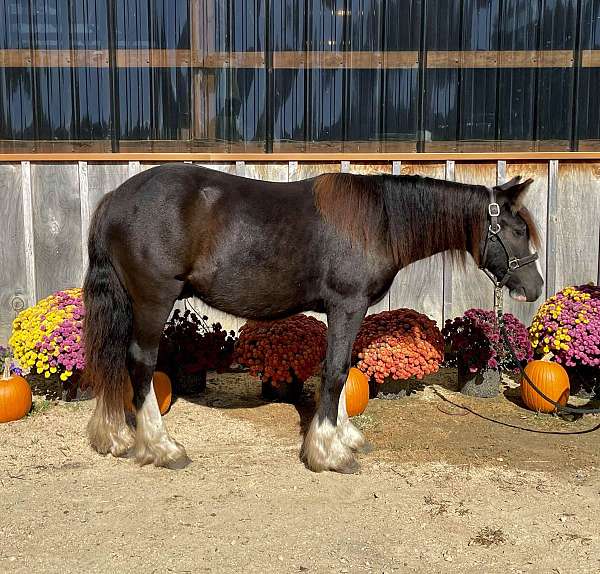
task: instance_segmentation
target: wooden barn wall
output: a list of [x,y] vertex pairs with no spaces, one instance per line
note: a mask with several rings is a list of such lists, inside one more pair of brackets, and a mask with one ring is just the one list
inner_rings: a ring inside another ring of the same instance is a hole
[[[0,163],[0,212],[3,222],[0,232],[0,343],[7,343],[12,321],[19,310],[59,289],[81,285],[87,256],[85,240],[91,216],[102,196],[139,171],[148,169],[156,164],[133,162],[110,163],[88,162],[56,163],[23,161],[19,163]],[[418,174],[461,181],[492,185],[518,175],[534,178],[525,203],[535,214],[541,233],[540,266],[544,274],[547,296],[568,285],[599,281],[600,233],[600,163],[550,160],[532,163],[504,161],[493,162],[415,161],[372,163],[352,163],[347,161],[323,163],[297,162],[254,162],[206,163],[207,167],[256,179],[290,181],[310,177],[323,172]],[[490,283],[471,261],[464,267],[453,264],[441,254],[409,266],[399,273],[389,293],[370,312],[406,307],[415,308],[433,318],[441,325],[445,319],[454,317],[475,306],[488,307],[492,306],[492,291]],[[238,329],[244,321],[206,307],[197,299],[192,304],[229,329]],[[506,297],[506,308],[528,323],[542,299],[532,304],[519,304]]]

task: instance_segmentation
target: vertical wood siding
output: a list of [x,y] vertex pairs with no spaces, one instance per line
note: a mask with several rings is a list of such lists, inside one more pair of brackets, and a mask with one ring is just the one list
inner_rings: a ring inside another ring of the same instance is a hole
[[[29,305],[57,290],[81,285],[85,270],[86,252],[85,239],[93,211],[104,194],[115,188],[131,175],[155,165],[140,162],[120,163],[78,162],[57,164],[20,162],[16,163],[0,163],[0,213],[4,222],[0,232],[0,343],[6,343],[16,311],[22,305]],[[320,173],[346,170],[352,173],[388,173],[417,174],[488,185],[519,175],[534,178],[525,202],[534,215],[541,231],[540,267],[548,277],[545,295],[532,304],[519,304],[505,297],[506,310],[515,314],[527,324],[544,297],[566,286],[598,280],[600,249],[600,164],[592,162],[553,162],[423,162],[415,161],[368,163],[335,162],[313,163],[298,161],[270,163],[254,162],[204,163],[207,167],[260,180],[291,181],[312,177]],[[470,260],[464,268],[439,255],[410,265],[398,274],[388,294],[370,312],[409,307],[425,313],[442,325],[443,321],[461,314],[470,307],[492,307],[492,285]],[[228,329],[238,329],[244,321],[210,308],[197,299],[191,303],[214,322],[219,321]]]

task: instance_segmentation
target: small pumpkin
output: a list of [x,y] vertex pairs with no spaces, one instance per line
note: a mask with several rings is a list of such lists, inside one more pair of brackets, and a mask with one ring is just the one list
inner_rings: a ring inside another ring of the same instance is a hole
[[[547,355],[541,360],[536,360],[529,363],[525,368],[525,372],[531,380],[547,397],[564,406],[567,402],[569,397],[570,389],[569,377],[565,369],[559,364],[550,360],[551,355]],[[528,408],[537,412],[550,413],[555,412],[556,408],[553,404],[542,398],[533,388],[523,376],[521,383],[521,396],[523,401]]]
[[4,371],[0,381],[0,423],[18,420],[22,418],[29,413],[32,405],[32,392],[28,383],[23,377],[10,374],[10,360],[7,360],[4,367]]
[[367,377],[359,368],[352,367],[349,372],[345,386],[346,409],[348,416],[356,416],[362,414],[366,408],[369,400],[369,382]]
[[[153,382],[154,390],[159,408],[162,415],[164,415],[170,408],[172,397],[172,387],[170,379],[168,375],[160,370],[153,373]],[[133,389],[130,381],[128,381],[124,396],[124,403],[126,411],[135,412],[133,404]]]

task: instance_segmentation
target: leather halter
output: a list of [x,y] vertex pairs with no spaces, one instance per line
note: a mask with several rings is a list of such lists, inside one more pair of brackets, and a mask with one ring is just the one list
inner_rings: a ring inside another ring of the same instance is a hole
[[[518,269],[532,263],[538,259],[538,252],[519,258],[515,257],[510,248],[502,238],[501,231],[501,227],[498,220],[500,215],[500,207],[496,200],[496,192],[494,188],[489,188],[490,200],[488,207],[488,215],[490,220],[479,268],[482,269],[494,284],[496,288],[502,288],[508,281],[513,273]],[[499,279],[491,272],[485,268],[486,257],[487,257],[489,243],[497,241],[502,247],[507,257],[507,269],[503,277]]]

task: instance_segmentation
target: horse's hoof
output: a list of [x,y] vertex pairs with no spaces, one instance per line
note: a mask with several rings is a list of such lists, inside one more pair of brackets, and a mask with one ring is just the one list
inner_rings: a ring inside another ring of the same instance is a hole
[[350,459],[342,465],[338,467],[330,470],[343,474],[355,474],[359,472],[360,468],[359,464],[355,458]]
[[175,460],[169,462],[165,467],[173,470],[180,470],[186,468],[192,461],[184,451],[184,455]]
[[89,443],[93,450],[102,455],[106,455],[110,454],[115,457],[125,457],[130,450],[134,442],[134,438],[132,433],[128,427],[125,427],[117,432],[113,431],[109,431],[103,434],[99,433],[89,434]]
[[140,466],[144,466],[149,464],[153,464],[158,467],[164,467],[170,469],[181,469],[186,467],[191,461],[182,445],[171,439],[164,439],[159,442],[147,444],[139,443],[134,447],[132,455]]

